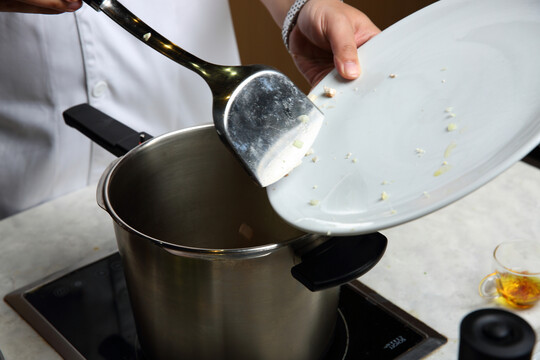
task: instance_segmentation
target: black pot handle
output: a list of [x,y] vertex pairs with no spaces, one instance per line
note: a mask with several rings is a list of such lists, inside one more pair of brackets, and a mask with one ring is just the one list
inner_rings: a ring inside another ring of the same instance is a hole
[[383,235],[379,233],[373,233],[364,235],[340,237],[333,237],[317,247],[311,250],[302,256],[302,262],[291,269],[291,272],[294,277],[311,291],[316,291],[342,285],[357,278],[365,273],[378,263],[386,250],[387,242],[387,238]]
[[145,132],[138,132],[112,118],[88,104],[81,104],[64,111],[63,116],[66,124],[75,128],[92,140],[116,156],[122,156],[141,143],[153,137]]

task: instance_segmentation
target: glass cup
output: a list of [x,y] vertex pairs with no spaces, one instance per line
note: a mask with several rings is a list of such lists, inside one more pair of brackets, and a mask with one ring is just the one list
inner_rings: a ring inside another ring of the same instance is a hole
[[492,298],[504,304],[510,305],[511,307],[523,309],[531,307],[540,300],[540,241],[515,241],[513,242],[504,242],[498,245],[493,252],[494,272],[484,277],[480,283],[479,288],[480,295],[487,298]]

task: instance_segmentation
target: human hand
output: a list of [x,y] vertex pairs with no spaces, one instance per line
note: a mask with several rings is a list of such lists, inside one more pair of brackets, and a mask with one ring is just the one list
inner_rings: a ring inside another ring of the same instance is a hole
[[357,9],[338,0],[310,0],[304,5],[299,14],[297,22],[289,37],[289,50],[296,65],[312,86],[314,86],[335,67],[340,75],[346,79],[352,80],[358,77],[361,71],[356,49],[380,32],[366,15]]
[[57,14],[65,12],[72,12],[78,9],[82,6],[82,0],[0,0],[0,12],[13,12],[30,13],[53,14]]

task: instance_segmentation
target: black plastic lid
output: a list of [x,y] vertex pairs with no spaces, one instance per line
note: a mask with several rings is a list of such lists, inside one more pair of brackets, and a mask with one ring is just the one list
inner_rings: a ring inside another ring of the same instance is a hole
[[462,321],[460,331],[459,360],[530,360],[533,349],[536,341],[534,332],[530,325],[523,319],[517,315],[510,312],[498,309],[483,309],[468,314]]

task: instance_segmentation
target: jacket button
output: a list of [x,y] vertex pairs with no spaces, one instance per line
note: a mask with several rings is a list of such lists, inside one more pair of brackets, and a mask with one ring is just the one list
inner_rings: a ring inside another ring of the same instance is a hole
[[101,97],[107,92],[108,88],[108,84],[104,81],[98,81],[94,86],[92,90],[92,96],[97,98]]

